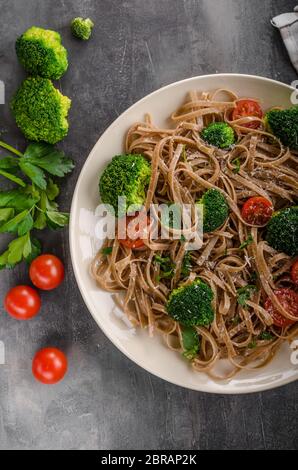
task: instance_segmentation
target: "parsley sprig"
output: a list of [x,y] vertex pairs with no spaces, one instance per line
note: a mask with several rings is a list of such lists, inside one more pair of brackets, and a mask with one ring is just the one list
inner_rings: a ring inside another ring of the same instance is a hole
[[69,221],[69,213],[60,212],[56,200],[60,192],[58,185],[50,176],[62,177],[71,172],[74,167],[73,162],[53,146],[45,143],[31,143],[23,154],[4,142],[0,141],[0,146],[16,156],[6,156],[0,159],[0,175],[18,186],[13,189],[0,191],[0,233],[12,233],[18,237],[11,241],[6,249],[0,256],[0,270],[6,267],[11,268],[23,260],[30,262],[41,253],[41,247],[39,241],[32,235],[33,229],[42,230],[46,228],[56,229],[64,227]]

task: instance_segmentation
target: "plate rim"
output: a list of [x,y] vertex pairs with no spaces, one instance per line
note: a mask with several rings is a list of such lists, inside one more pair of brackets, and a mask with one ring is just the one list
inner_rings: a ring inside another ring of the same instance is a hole
[[[79,270],[75,260],[75,246],[74,239],[75,219],[74,214],[76,211],[80,183],[83,178],[84,171],[96,151],[99,142],[110,130],[114,128],[127,112],[152,96],[162,92],[165,90],[187,82],[190,83],[201,78],[207,79],[214,76],[223,78],[236,77],[242,77],[259,80],[263,82],[266,81],[281,86],[295,92],[295,88],[290,85],[284,83],[267,77],[256,75],[237,73],[215,73],[213,74],[199,75],[183,79],[163,86],[151,92],[132,104],[119,115],[100,135],[85,161],[81,169],[75,185],[71,203],[69,227],[69,242],[71,263],[77,285],[84,302],[87,308],[97,325],[113,345],[130,360],[147,372],[167,382],[186,389],[202,393],[206,393],[228,395],[239,395],[257,393],[264,391],[272,390],[296,381],[295,376],[282,379],[272,384],[265,384],[255,385],[253,389],[244,390],[244,388],[237,391],[231,390],[212,390],[205,384],[201,384],[197,387],[189,385],[184,385],[178,381],[166,378],[149,367],[142,365],[140,361],[134,357],[120,344],[115,344],[109,331],[103,327],[97,320],[90,301],[84,288],[80,281]],[[215,385],[218,382],[214,381]]]

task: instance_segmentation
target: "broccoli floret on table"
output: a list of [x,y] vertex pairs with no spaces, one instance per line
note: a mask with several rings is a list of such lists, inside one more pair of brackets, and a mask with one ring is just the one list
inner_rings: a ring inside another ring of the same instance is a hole
[[293,257],[298,255],[298,206],[292,206],[285,209],[275,212],[272,217],[267,226],[266,241],[267,239],[268,244],[276,250],[283,252]]
[[54,144],[61,140],[67,135],[69,126],[67,119],[69,109],[71,105],[71,101],[68,97],[64,96],[55,88],[50,80],[39,77],[30,77],[22,83],[11,103],[11,108],[17,124],[20,129],[28,140],[37,141],[43,141],[52,144]]
[[286,110],[272,110],[267,112],[265,116],[265,124],[268,130],[282,142],[282,144],[292,149],[297,150],[298,148],[298,106],[294,106]]
[[190,284],[183,285],[178,288],[173,290],[171,293],[166,306],[168,314],[175,320],[183,325],[190,326],[194,326],[198,325],[203,326],[207,326],[211,324],[214,318],[214,312],[211,303],[213,299],[214,295],[210,286],[205,283],[200,279],[197,279]]
[[213,188],[208,190],[204,193],[202,197],[196,204],[203,204],[203,231],[206,233],[214,231],[222,226],[228,217],[229,215],[229,207],[225,198],[223,194],[218,190]]
[[[132,212],[139,209],[145,203],[146,197],[146,189],[150,181],[151,173],[151,167],[148,161],[141,155],[131,154],[129,155],[120,155],[113,157],[112,161],[108,164],[100,178],[99,188],[101,198],[103,203],[112,206],[117,217],[123,216],[128,212]],[[118,197],[127,198],[119,204]]]
[[235,143],[235,136],[233,128],[224,122],[215,122],[210,124],[201,132],[201,136],[203,140],[207,142],[208,144],[212,145],[221,149],[225,149],[229,147]]
[[71,23],[71,30],[73,35],[77,38],[83,40],[89,40],[89,39],[91,35],[94,24],[90,18],[85,19],[80,17],[77,18],[73,19]]
[[60,34],[54,31],[48,30],[33,26],[18,38],[16,42],[16,52],[19,60],[27,72],[28,72],[32,75],[38,75],[45,78],[54,79],[59,79],[66,71],[68,67],[68,63],[67,52],[61,43],[61,38]]

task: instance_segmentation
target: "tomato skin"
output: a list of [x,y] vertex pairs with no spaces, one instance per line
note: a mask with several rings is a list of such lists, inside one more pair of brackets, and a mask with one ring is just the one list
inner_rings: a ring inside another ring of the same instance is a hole
[[241,211],[242,217],[246,222],[252,225],[256,225],[260,226],[265,225],[269,221],[272,216],[273,212],[273,207],[271,202],[265,198],[260,196],[256,196],[248,199],[244,204]]
[[293,264],[291,270],[291,276],[293,283],[297,285],[298,287],[298,258]]
[[11,289],[7,294],[4,301],[4,307],[8,314],[14,318],[18,320],[28,320],[36,316],[40,310],[41,304],[41,300],[38,292],[29,286],[20,285]]
[[[289,288],[281,288],[274,291],[274,293],[283,307],[292,315],[297,317],[298,322],[298,294],[293,290]],[[292,325],[292,324],[297,323],[293,320],[289,319],[285,317],[274,307],[272,302],[270,298],[268,297],[265,302],[265,308],[272,317],[274,325],[281,328]]]
[[67,359],[64,353],[58,349],[54,348],[46,348],[37,352],[33,359],[32,366],[32,372],[36,380],[44,384],[55,384],[62,380],[67,372],[68,364]]
[[[257,117],[261,119],[263,117],[263,113],[261,108],[258,102],[253,100],[247,99],[242,99],[237,101],[236,106],[233,111],[232,116],[233,120],[239,119],[243,117]],[[247,128],[256,129],[260,126],[260,122],[256,120],[257,121],[253,121],[246,123],[240,125]]]
[[[130,238],[128,233],[127,232],[129,224],[141,214],[134,216],[126,216],[126,227],[125,232],[126,238],[118,238],[120,244],[128,248],[133,249],[137,249],[144,248],[145,246],[144,239],[148,238],[145,236],[141,238],[135,238],[137,239]],[[144,215],[144,219],[142,215],[141,222],[141,229],[137,223],[137,230],[143,231],[142,236],[145,235],[145,232],[150,224],[150,217],[146,215]]]
[[29,272],[29,275],[32,282],[36,287],[42,290],[52,290],[58,287],[62,283],[64,279],[65,273],[64,267],[60,259],[53,255],[49,254],[45,254],[36,258],[31,264]]

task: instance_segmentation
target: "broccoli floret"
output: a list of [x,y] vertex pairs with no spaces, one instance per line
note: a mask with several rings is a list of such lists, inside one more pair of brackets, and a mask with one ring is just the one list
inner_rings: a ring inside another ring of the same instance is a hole
[[[103,203],[113,206],[117,217],[124,216],[128,211],[138,210],[144,203],[146,199],[146,195],[145,191],[150,181],[151,173],[151,167],[148,161],[141,155],[132,154],[128,155],[119,155],[115,156],[105,169],[100,179],[99,186],[100,195]],[[126,201],[120,202],[120,205],[117,197],[125,197]]]
[[206,233],[214,231],[223,225],[229,215],[229,207],[224,196],[219,190],[211,188],[204,193],[202,197],[196,204],[203,204],[203,231]]
[[51,144],[54,144],[61,140],[67,135],[69,126],[67,119],[68,112],[71,105],[71,101],[68,97],[64,96],[55,88],[50,80],[39,77],[28,77],[22,84],[16,94],[11,103],[11,108],[17,124],[27,139],[34,141],[44,141]]
[[229,147],[235,143],[235,136],[233,128],[224,122],[214,122],[209,125],[202,131],[201,136],[205,141],[211,145],[215,146],[219,148],[224,149]]
[[54,79],[59,79],[66,71],[68,67],[67,50],[61,45],[61,38],[60,34],[54,31],[44,29],[33,26],[17,39],[16,44],[16,52],[19,60],[27,72],[33,75],[38,75],[45,78]]
[[266,113],[264,121],[267,128],[272,134],[279,138],[283,145],[296,150],[298,149],[298,106],[294,106],[286,110],[272,110]]
[[75,37],[83,40],[87,40],[90,38],[94,24],[90,18],[85,19],[80,17],[73,19],[71,23],[71,29],[72,33]]
[[214,312],[211,303],[214,297],[211,287],[199,279],[197,279],[190,284],[181,286],[178,288],[172,291],[168,300],[166,308],[170,316],[175,320],[186,326],[194,326],[196,325],[207,326],[211,324],[214,318]]
[[293,257],[298,255],[298,206],[292,206],[285,209],[275,212],[272,217],[267,226],[267,230],[266,239],[269,245],[275,249],[275,250],[283,252]]

